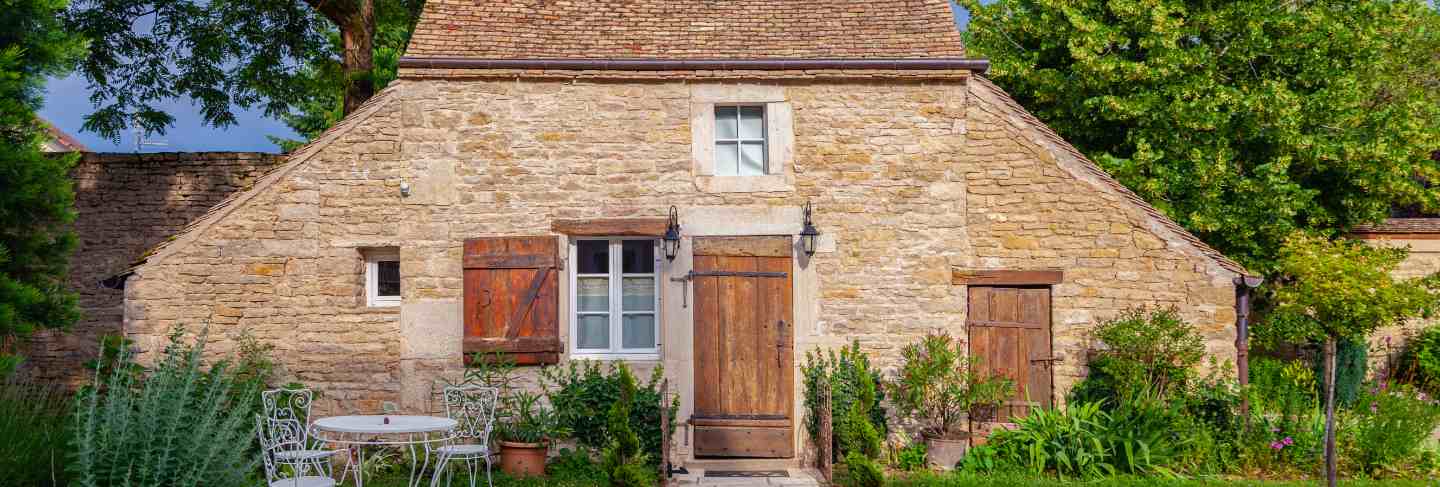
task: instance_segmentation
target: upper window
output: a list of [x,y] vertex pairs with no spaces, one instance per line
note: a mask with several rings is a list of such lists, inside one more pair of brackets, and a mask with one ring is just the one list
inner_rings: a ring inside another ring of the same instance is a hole
[[373,307],[399,306],[401,299],[401,290],[399,253],[398,249],[392,248],[371,250],[365,252],[366,265],[365,270],[367,301],[367,305]]
[[768,153],[766,131],[765,109],[764,105],[718,105],[714,107],[715,130],[715,176],[758,176],[767,174]]
[[654,355],[658,350],[658,317],[657,240],[609,238],[574,240],[571,246],[571,311],[571,335],[572,351],[578,355],[614,355],[635,354]]

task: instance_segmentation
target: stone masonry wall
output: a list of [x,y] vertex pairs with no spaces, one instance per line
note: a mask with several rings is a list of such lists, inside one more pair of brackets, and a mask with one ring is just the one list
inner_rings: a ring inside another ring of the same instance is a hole
[[[1371,245],[1408,248],[1410,253],[1392,274],[1395,278],[1406,279],[1423,277],[1440,271],[1440,239],[1424,238],[1417,238],[1413,235],[1394,237],[1382,234],[1358,235]],[[1382,328],[1371,334],[1369,342],[1369,371],[1371,375],[1382,372],[1388,372],[1387,368],[1402,352],[1407,339],[1422,329],[1435,324],[1437,320],[1424,320],[1418,319],[1403,325]]]
[[95,357],[100,335],[121,333],[123,291],[101,287],[98,282],[127,269],[148,250],[179,231],[230,194],[248,187],[256,178],[284,160],[281,155],[239,152],[217,152],[209,153],[85,153],[70,174],[75,184],[77,219],[74,227],[80,242],[70,261],[70,287],[78,292],[83,318],[69,331],[39,331],[30,342],[23,369],[35,379],[74,386],[85,378],[83,363]]
[[[287,374],[324,392],[323,408],[373,410],[379,400],[417,408],[434,378],[457,373],[460,366],[461,245],[465,238],[549,234],[552,219],[661,216],[671,204],[680,207],[687,233],[750,224],[737,216],[723,222],[703,215],[798,215],[798,207],[811,200],[828,246],[797,266],[795,351],[798,358],[807,350],[859,340],[886,368],[896,364],[900,347],[936,329],[964,336],[966,288],[951,284],[951,268],[1063,268],[1066,280],[1053,288],[1054,349],[1067,357],[1055,372],[1057,398],[1083,374],[1085,332],[1091,324],[1131,305],[1174,305],[1202,330],[1216,359],[1234,360],[1232,275],[1158,227],[1145,213],[1035,140],[1034,130],[975,81],[766,81],[783,86],[794,116],[793,192],[701,193],[694,182],[691,160],[690,86],[680,81],[401,80],[387,90],[370,114],[283,178],[131,279],[127,315],[133,336],[153,346],[172,323],[210,323],[215,338],[247,328],[276,348]],[[400,310],[364,307],[360,249],[399,246],[404,304]],[[690,342],[684,322],[662,325],[662,361],[688,412]],[[662,278],[663,320],[680,316],[679,285]],[[401,181],[411,184],[411,196],[400,196]]]

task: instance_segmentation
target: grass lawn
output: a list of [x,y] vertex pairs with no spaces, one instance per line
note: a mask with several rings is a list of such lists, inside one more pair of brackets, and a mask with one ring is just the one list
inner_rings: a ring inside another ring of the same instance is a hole
[[[999,475],[980,476],[976,475],[961,475],[916,474],[907,478],[892,478],[887,481],[887,486],[900,487],[1038,487],[1061,486],[1130,487],[1203,487],[1207,486],[1228,487],[1250,486],[1261,487],[1311,487],[1323,485],[1323,481],[1273,481],[1222,479],[1171,479],[1149,478],[1110,478],[1090,480],[1062,480],[1046,477]],[[1434,480],[1340,480],[1338,485],[1354,487],[1419,487],[1440,485],[1440,481]]]

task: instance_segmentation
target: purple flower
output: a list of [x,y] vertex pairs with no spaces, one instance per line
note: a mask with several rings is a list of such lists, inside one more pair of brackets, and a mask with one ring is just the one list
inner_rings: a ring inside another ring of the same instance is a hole
[[1373,401],[1370,405],[1369,409],[1370,409],[1371,413],[1377,413],[1378,411],[1378,403]]
[[1292,438],[1287,436],[1282,441],[1282,443],[1286,446],[1294,445],[1293,444],[1294,442]]
[[1277,433],[1281,431],[1279,427],[1272,427],[1271,430],[1272,433]]
[[1284,445],[1280,442],[1276,441],[1278,442],[1272,442],[1270,445],[1271,448],[1275,450],[1279,450],[1284,448]]

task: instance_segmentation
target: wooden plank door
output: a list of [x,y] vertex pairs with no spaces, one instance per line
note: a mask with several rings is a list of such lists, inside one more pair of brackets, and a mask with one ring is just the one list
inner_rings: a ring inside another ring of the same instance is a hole
[[695,239],[692,278],[695,300],[694,312],[695,410],[692,420],[696,456],[783,458],[794,457],[792,318],[792,245],[790,237],[721,237]]
[[968,321],[970,356],[979,361],[978,366],[982,372],[1011,379],[1016,385],[1014,396],[998,410],[995,421],[1008,422],[1012,417],[1025,415],[1031,406],[1049,407],[1053,404],[1052,379],[1051,305],[1049,288],[970,286],[969,291]]

